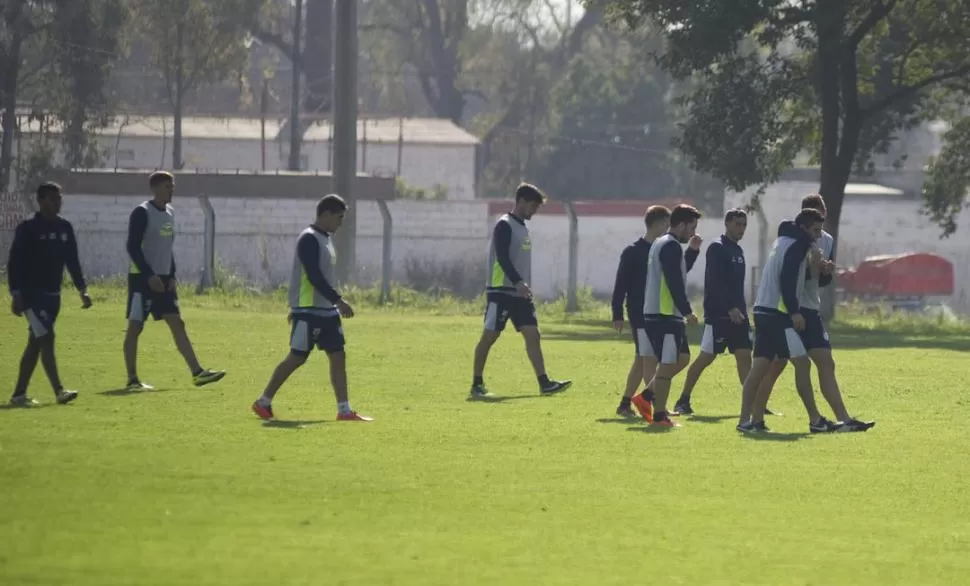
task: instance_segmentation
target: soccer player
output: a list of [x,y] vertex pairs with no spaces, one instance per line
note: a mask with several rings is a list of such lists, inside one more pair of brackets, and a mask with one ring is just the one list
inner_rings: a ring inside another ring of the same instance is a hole
[[796,388],[808,411],[811,433],[838,431],[840,426],[822,417],[815,406],[810,375],[810,363],[798,332],[805,328],[805,319],[801,312],[799,300],[804,284],[804,276],[810,265],[811,249],[821,233],[824,216],[816,210],[803,209],[793,221],[784,221],[779,225],[778,236],[766,260],[753,309],[755,326],[754,358],[750,372],[743,385],[741,411],[737,428],[741,432],[767,432],[762,413],[768,397],[761,397],[758,391],[763,378],[775,362],[790,360],[795,368]]
[[262,395],[252,404],[252,410],[263,420],[273,419],[272,400],[292,373],[303,365],[314,347],[324,351],[328,356],[331,382],[338,406],[337,421],[373,421],[371,417],[360,415],[351,409],[348,398],[345,345],[341,317],[352,318],[355,310],[334,290],[336,253],[331,238],[341,225],[348,207],[341,197],[334,193],[323,197],[316,206],[316,218],[313,224],[301,232],[297,240],[289,286],[290,321],[292,325],[290,340],[290,352],[275,369]]
[[525,340],[526,351],[537,377],[541,395],[554,394],[568,389],[572,384],[570,380],[559,381],[550,379],[546,372],[541,345],[536,312],[530,287],[532,243],[526,223],[546,201],[546,195],[534,185],[523,183],[516,189],[514,210],[499,217],[494,227],[490,245],[486,286],[486,308],[484,314],[484,329],[474,352],[473,381],[470,392],[471,398],[488,398],[493,396],[484,385],[483,373],[491,347],[498,339],[509,320]]
[[20,223],[17,227],[9,255],[7,270],[13,313],[17,316],[25,316],[28,323],[28,341],[20,362],[18,381],[10,401],[11,406],[28,407],[39,404],[25,393],[39,358],[54,391],[57,403],[66,404],[76,399],[79,393],[64,388],[59,375],[55,355],[55,338],[54,327],[61,305],[60,295],[65,265],[80,296],[83,309],[91,308],[92,302],[88,294],[78,254],[77,243],[72,223],[59,216],[62,204],[62,195],[60,185],[48,181],[37,188],[36,195],[39,211],[35,216]]
[[649,350],[645,330],[646,324],[643,316],[644,294],[649,251],[652,242],[668,230],[669,225],[670,211],[666,206],[654,205],[647,208],[644,218],[646,229],[645,234],[623,250],[620,257],[611,303],[613,328],[618,332],[622,332],[624,325],[623,313],[624,303],[633,338],[635,351],[633,363],[628,374],[625,391],[616,412],[617,416],[630,417],[637,416],[631,405],[631,401],[644,377],[643,364],[641,353]]
[[[698,323],[687,298],[686,285],[687,264],[682,246],[693,239],[701,213],[691,205],[679,204],[672,210],[668,232],[653,242],[650,249],[644,298],[644,316],[646,324],[646,336],[652,352],[644,356],[644,379],[653,374],[646,393],[652,392],[654,399],[653,404],[643,392],[631,400],[643,418],[657,426],[677,427],[669,418],[666,409],[672,378],[688,364],[690,357],[685,325]],[[698,248],[701,242],[694,238]]]
[[740,384],[744,383],[751,366],[751,331],[744,294],[746,270],[744,252],[739,243],[746,231],[747,215],[744,210],[735,208],[728,211],[724,217],[725,229],[724,234],[708,246],[706,254],[704,301],[704,315],[705,327],[702,338],[700,353],[687,372],[682,392],[674,408],[674,413],[688,415],[694,413],[690,401],[692,391],[704,370],[726,349],[734,355]]
[[124,342],[124,355],[128,379],[126,391],[152,390],[152,386],[140,381],[137,372],[137,356],[138,340],[149,314],[157,321],[164,320],[170,329],[176,345],[190,370],[196,387],[222,380],[226,372],[205,369],[199,364],[180,313],[177,292],[176,267],[173,253],[174,233],[174,211],[171,205],[175,184],[174,175],[164,171],[156,171],[149,176],[149,185],[154,197],[136,207],[130,215],[126,249],[131,261],[128,279],[127,330]]
[[[865,431],[874,426],[875,422],[860,421],[851,417],[846,409],[837,380],[829,337],[820,314],[820,289],[831,284],[835,267],[834,258],[834,238],[823,229],[813,248],[809,268],[798,300],[805,320],[805,327],[799,335],[810,359],[817,369],[819,386],[823,396],[842,426],[841,431]],[[772,366],[762,381],[758,396],[766,401],[786,364],[782,362]],[[802,199],[802,208],[816,210],[824,217],[828,212],[821,194],[810,194]],[[804,404],[807,398],[801,397]]]

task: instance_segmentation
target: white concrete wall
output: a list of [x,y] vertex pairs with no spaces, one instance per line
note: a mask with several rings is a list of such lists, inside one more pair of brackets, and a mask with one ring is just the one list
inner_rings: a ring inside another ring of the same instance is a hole
[[[403,281],[414,275],[415,266],[425,272],[463,272],[474,288],[484,280],[488,236],[493,221],[486,202],[401,202],[390,203],[394,219],[393,264],[395,279]],[[216,254],[222,265],[256,283],[279,285],[288,275],[295,235],[311,221],[313,202],[281,199],[249,200],[212,197],[217,213]],[[868,202],[848,201],[843,214],[838,264],[851,265],[868,255],[912,251],[939,253],[955,264],[957,289],[952,305],[970,311],[967,282],[970,275],[970,214],[962,216],[958,232],[948,240],[938,240],[939,230],[918,214],[918,201]],[[112,197],[70,194],[65,199],[63,214],[77,227],[85,269],[92,275],[123,274],[127,266],[124,243],[128,214],[145,196]],[[578,271],[579,283],[605,295],[611,290],[620,251],[642,233],[640,217],[581,217],[579,222],[580,252]],[[531,223],[534,245],[533,289],[541,297],[553,297],[566,286],[568,230],[566,216],[538,214]],[[175,200],[177,224],[176,253],[181,275],[187,280],[197,280],[201,267],[203,223],[200,208],[195,200],[185,197]],[[375,203],[359,202],[357,262],[363,282],[380,276],[381,220]],[[771,230],[769,244],[780,219],[793,216],[801,196],[815,188],[808,184],[781,184],[770,190],[764,200]],[[759,227],[753,217],[743,242],[750,267],[761,264],[757,247]],[[705,218],[698,231],[708,243],[722,232],[720,218]],[[23,215],[9,202],[0,202],[0,217],[6,226],[13,226],[14,215]],[[692,289],[703,283],[704,254],[687,278]],[[10,229],[0,231],[0,255],[6,258]],[[744,194],[730,194],[729,206],[745,201]]]

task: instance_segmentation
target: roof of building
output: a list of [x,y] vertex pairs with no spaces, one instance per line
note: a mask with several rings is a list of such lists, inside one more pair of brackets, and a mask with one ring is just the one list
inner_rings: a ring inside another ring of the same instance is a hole
[[[359,119],[357,125],[358,142],[379,143],[396,143],[400,140],[409,144],[476,145],[480,142],[478,138],[446,119],[384,117]],[[204,138],[238,140],[258,140],[263,136],[260,118],[241,117],[185,116],[182,120],[182,134],[184,138],[195,139]],[[112,123],[97,132],[103,135],[150,138],[171,136],[173,131],[173,118],[169,116],[153,115],[127,115],[116,117]],[[304,136],[304,142],[326,142],[333,137],[329,120],[322,120],[311,124]],[[265,132],[268,140],[276,140],[284,126],[285,119],[267,118],[265,122]],[[27,133],[37,133],[41,123],[35,119],[29,121],[21,120],[22,130]],[[57,133],[57,129],[52,127],[51,132]]]

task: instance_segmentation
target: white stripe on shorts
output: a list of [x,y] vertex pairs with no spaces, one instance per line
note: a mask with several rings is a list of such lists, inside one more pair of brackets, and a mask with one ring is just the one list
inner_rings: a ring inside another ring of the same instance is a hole
[[131,301],[131,305],[128,317],[128,321],[132,321],[141,322],[145,321],[144,308],[142,293],[137,292],[132,294]]
[[640,357],[647,357],[654,358],[656,357],[653,351],[652,346],[647,335],[646,329],[642,328],[636,328],[635,333],[637,342],[636,346]]
[[663,340],[660,364],[675,364],[678,362],[679,354],[679,349],[674,334],[665,334]]
[[701,352],[709,354],[714,354],[714,337],[713,326],[709,324],[706,324],[704,329],[700,346]]
[[494,302],[488,302],[485,314],[484,325],[484,329],[490,331],[495,331],[497,327],[498,315],[498,305]]
[[29,325],[31,331],[36,338],[43,337],[49,333],[42,321],[40,320],[32,309],[27,309],[24,313]]
[[797,358],[805,356],[807,353],[800,336],[793,328],[785,328],[785,336],[788,348],[790,358]]
[[302,320],[298,320],[294,328],[291,338],[290,345],[291,349],[300,352],[310,352],[309,327],[308,321]]

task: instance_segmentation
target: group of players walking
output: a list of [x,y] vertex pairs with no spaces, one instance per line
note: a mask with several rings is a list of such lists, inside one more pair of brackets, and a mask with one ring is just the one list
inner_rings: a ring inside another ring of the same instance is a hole
[[[747,226],[747,214],[738,208],[726,212],[724,234],[708,246],[706,253],[703,336],[700,355],[687,370],[683,391],[670,412],[667,408],[673,378],[688,366],[690,355],[685,326],[698,323],[687,296],[686,275],[697,261],[702,241],[695,233],[701,212],[687,205],[649,207],[645,215],[646,233],[621,253],[612,305],[614,329],[622,332],[624,304],[636,352],[617,415],[642,417],[654,426],[677,427],[671,416],[692,414],[691,395],[701,373],[726,349],[735,355],[742,392],[739,432],[767,432],[764,420],[772,387],[788,361],[794,366],[797,391],[807,411],[812,432],[865,431],[875,424],[850,417],[841,398],[828,336],[819,313],[819,290],[830,283],[834,269],[832,237],[822,229],[826,206],[819,195],[809,195],[794,220],[782,222],[763,269],[754,309],[754,341],[744,296],[745,258],[739,243]],[[11,404],[26,407],[37,403],[27,395],[27,387],[38,360],[42,363],[59,404],[75,401],[78,392],[63,388],[54,355],[54,324],[59,313],[62,275],[66,266],[85,308],[91,307],[72,224],[60,216],[62,193],[57,183],[43,183],[37,190],[38,214],[18,225],[10,252],[8,274],[13,313],[27,318],[29,334]],[[334,288],[336,252],[330,237],[341,226],[348,204],[333,193],[317,202],[315,221],[297,238],[289,286],[290,352],[277,366],[251,410],[263,420],[274,419],[272,400],[290,375],[302,365],[315,347],[327,353],[340,421],[372,421],[349,408],[342,318],[353,318],[354,310]],[[136,374],[138,340],[148,316],[166,323],[197,387],[222,380],[226,371],[205,369],[199,364],[179,311],[174,253],[174,175],[160,170],[148,177],[152,198],[136,206],[130,217],[126,249],[131,261],[128,278],[127,329],[123,345],[129,393],[153,389]],[[483,381],[488,353],[510,320],[522,337],[542,395],[556,394],[569,388],[572,381],[551,379],[546,372],[534,302],[530,288],[532,243],[527,223],[546,201],[544,192],[527,182],[517,188],[513,210],[497,219],[490,242],[483,332],[474,352],[471,399],[492,398]],[[810,370],[815,363],[821,390],[837,421],[822,417],[815,403]],[[641,379],[648,384],[638,395]]]

